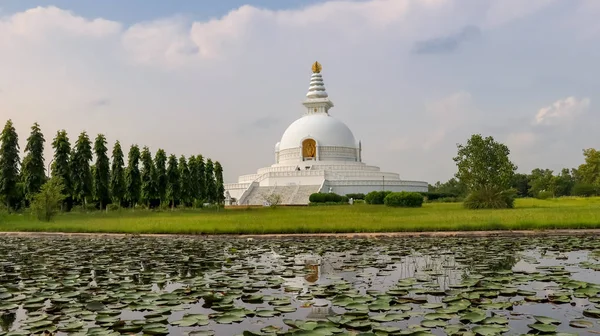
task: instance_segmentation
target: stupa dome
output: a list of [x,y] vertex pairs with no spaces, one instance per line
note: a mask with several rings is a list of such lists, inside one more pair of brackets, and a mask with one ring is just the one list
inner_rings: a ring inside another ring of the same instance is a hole
[[326,113],[306,114],[294,122],[287,128],[282,137],[278,147],[280,151],[287,149],[301,147],[304,139],[312,139],[316,141],[317,146],[331,146],[353,148],[358,148],[357,143],[351,130],[342,122]]

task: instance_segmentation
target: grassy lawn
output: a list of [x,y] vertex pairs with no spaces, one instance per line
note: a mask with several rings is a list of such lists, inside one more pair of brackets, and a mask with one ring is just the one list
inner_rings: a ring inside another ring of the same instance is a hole
[[570,229],[600,228],[600,198],[562,198],[547,200],[525,199],[517,200],[515,209],[505,210],[467,210],[457,203],[432,203],[416,209],[392,208],[359,204],[343,206],[290,207],[242,209],[228,209],[217,212],[204,210],[167,212],[133,211],[126,210],[112,213],[101,212],[84,214],[71,213],[58,215],[52,223],[41,222],[26,214],[13,214],[0,218],[0,231],[76,232],[216,234],[308,233],[409,232],[438,231]]

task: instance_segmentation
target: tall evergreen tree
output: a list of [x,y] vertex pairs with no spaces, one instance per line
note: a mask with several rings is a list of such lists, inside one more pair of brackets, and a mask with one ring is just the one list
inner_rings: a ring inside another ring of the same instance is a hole
[[52,176],[60,178],[63,189],[63,195],[65,195],[65,200],[68,206],[71,204],[73,196],[70,160],[71,162],[71,145],[67,134],[65,130],[58,131],[56,136],[53,140],[52,146],[54,150],[54,156],[52,168]]
[[129,202],[131,207],[135,207],[135,205],[139,202],[141,195],[141,176],[139,168],[140,155],[140,151],[138,145],[132,145],[129,152],[128,157],[128,164],[126,172],[126,197]]
[[94,199],[99,202],[101,210],[110,200],[110,164],[108,156],[107,142],[105,136],[102,134],[98,134],[94,143],[94,152],[96,159],[93,171]]
[[199,199],[199,193],[198,172],[196,158],[193,154],[188,160],[189,180],[190,198],[192,202]]
[[187,206],[191,203],[192,199],[192,192],[190,184],[191,184],[190,177],[190,172],[186,158],[182,155],[179,160],[178,166],[179,170],[180,188],[180,196],[181,202]]
[[156,152],[154,162],[156,179],[156,195],[162,205],[167,199],[167,173],[166,169],[167,157],[165,151],[162,149],[160,149]]
[[223,204],[225,199],[225,195],[223,176],[223,169],[220,163],[221,162],[216,161],[214,165],[214,171],[216,186],[216,199],[218,204]]
[[45,139],[38,124],[36,122],[31,128],[31,133],[27,141],[25,152],[25,157],[23,161],[22,172],[24,187],[24,192],[28,200],[40,191],[41,187],[46,181],[46,171],[43,154]]
[[171,207],[174,208],[176,202],[180,197],[180,179],[177,159],[175,155],[170,155],[168,160],[168,164],[166,173],[167,179],[167,196],[171,203]]
[[124,159],[124,155],[119,141],[116,141],[112,151],[112,160],[110,182],[110,192],[114,203],[121,205],[125,198],[126,189],[125,184]]
[[19,151],[18,136],[11,120],[8,120],[0,136],[0,198],[4,198],[6,206],[10,208],[16,201],[17,189],[17,185],[19,177],[19,166],[20,162],[19,155]]
[[202,201],[206,200],[206,168],[203,156],[201,155],[197,155],[196,158],[196,162],[198,173],[197,171],[198,190],[199,194],[198,199],[202,200]]
[[213,163],[211,159],[206,160],[205,172],[206,194],[206,198],[208,202],[212,203],[217,202],[217,188],[214,173],[214,168]]
[[71,158],[71,163],[73,178],[73,193],[76,199],[80,201],[85,205],[87,204],[87,199],[92,195],[93,189],[93,181],[90,167],[90,163],[92,160],[92,146],[89,137],[85,131],[80,134],[73,150],[73,154]]
[[143,201],[149,206],[151,201],[156,198],[156,174],[154,165],[151,153],[148,147],[144,147],[141,156],[142,167],[141,176],[142,183],[141,192],[141,197]]

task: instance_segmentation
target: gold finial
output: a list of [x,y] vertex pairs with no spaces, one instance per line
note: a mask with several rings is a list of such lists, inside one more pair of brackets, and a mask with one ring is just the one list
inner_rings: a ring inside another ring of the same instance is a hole
[[312,69],[313,73],[320,73],[322,69],[322,66],[321,65],[318,61],[316,62],[312,65]]

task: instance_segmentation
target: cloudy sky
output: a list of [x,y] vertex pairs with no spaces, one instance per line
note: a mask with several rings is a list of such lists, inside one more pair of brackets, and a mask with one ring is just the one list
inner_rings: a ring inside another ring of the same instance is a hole
[[181,155],[201,153],[223,163],[227,181],[273,163],[273,149],[286,127],[303,113],[302,101],[308,87],[312,62],[321,61],[327,91],[335,105],[330,114],[346,122],[363,144],[363,160],[400,174],[403,179],[446,180],[455,172],[456,143],[463,142],[473,133],[491,135],[509,145],[513,161],[525,172],[537,167],[556,169],[576,166],[582,162],[582,148],[600,147],[599,125],[600,45],[600,0],[366,0],[362,1],[248,0],[191,1],[187,0],[0,0],[0,122],[12,117],[24,145],[31,123],[39,121],[49,141],[59,129],[66,129],[74,142],[79,132],[105,133],[111,143],[118,139],[126,146],[135,143]]

